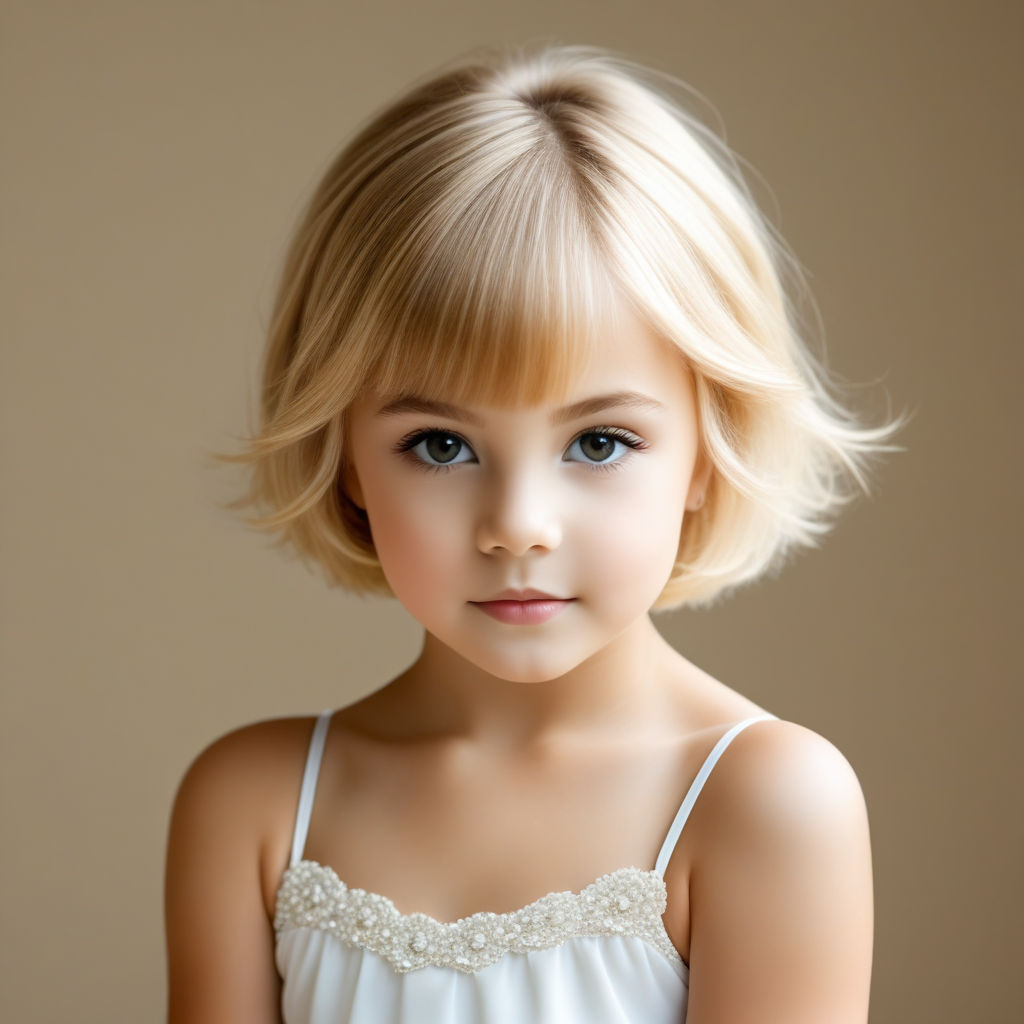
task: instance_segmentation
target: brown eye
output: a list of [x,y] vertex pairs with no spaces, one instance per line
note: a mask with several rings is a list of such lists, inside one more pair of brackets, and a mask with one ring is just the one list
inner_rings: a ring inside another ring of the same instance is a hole
[[425,453],[431,460],[440,464],[447,464],[456,458],[463,447],[461,440],[451,435],[436,433],[428,436],[422,443]]
[[608,435],[596,433],[584,434],[579,440],[580,449],[588,458],[596,462],[605,461],[615,453],[616,440]]
[[578,462],[596,469],[606,469],[617,468],[636,451],[645,449],[649,446],[642,438],[622,428],[596,428],[578,435],[567,450],[564,457],[565,461]]
[[472,450],[467,443],[457,435],[443,430],[419,430],[402,439],[394,448],[397,452],[412,460],[414,464],[425,469],[438,469],[447,468],[461,463],[476,461]]

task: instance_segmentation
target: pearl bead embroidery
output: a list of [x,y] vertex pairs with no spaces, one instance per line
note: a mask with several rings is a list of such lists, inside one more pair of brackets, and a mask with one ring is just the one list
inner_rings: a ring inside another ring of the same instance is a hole
[[400,974],[430,966],[449,967],[469,974],[492,964],[508,953],[522,953],[555,947],[574,937],[620,936],[640,938],[656,948],[681,972],[684,963],[667,934],[662,919],[668,900],[664,881],[656,871],[627,867],[602,876],[576,894],[569,891],[550,893],[522,908],[508,913],[479,912],[449,924],[422,913],[400,914],[390,899],[365,890],[348,888],[332,869],[305,859],[286,869],[276,900],[275,931],[279,934],[292,928],[311,928],[327,931],[349,945],[379,954]]

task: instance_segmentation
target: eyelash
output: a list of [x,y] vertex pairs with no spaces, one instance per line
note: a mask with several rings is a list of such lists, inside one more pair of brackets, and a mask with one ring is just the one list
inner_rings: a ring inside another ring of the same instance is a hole
[[[421,429],[409,433],[396,443],[393,450],[398,454],[406,456],[416,468],[429,472],[447,472],[465,463],[457,463],[446,465],[428,463],[411,454],[412,450],[422,441],[431,436],[440,434],[457,439],[471,449],[469,443],[457,432],[438,428],[434,429]],[[592,427],[577,434],[570,443],[566,450],[582,438],[589,435],[599,435],[619,441],[634,451],[644,450],[649,446],[643,439],[629,431],[613,427]],[[627,454],[611,462],[596,462],[580,463],[592,470],[607,473],[618,469],[631,457]]]

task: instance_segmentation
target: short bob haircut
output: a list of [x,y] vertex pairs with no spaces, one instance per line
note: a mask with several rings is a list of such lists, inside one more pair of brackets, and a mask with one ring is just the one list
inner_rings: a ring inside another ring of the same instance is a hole
[[331,163],[296,228],[276,300],[265,357],[259,427],[244,453],[222,457],[251,466],[250,491],[231,506],[258,509],[248,523],[277,533],[333,582],[355,591],[390,593],[364,515],[343,490],[346,408],[366,389],[474,404],[527,404],[564,397],[613,292],[685,358],[695,378],[701,449],[713,466],[704,505],[685,519],[674,569],[654,608],[701,605],[778,567],[793,546],[816,546],[835,511],[852,497],[851,481],[866,491],[865,464],[900,424],[865,428],[830,393],[826,369],[813,359],[798,333],[795,307],[781,284],[786,273],[801,283],[796,264],[752,200],[732,154],[713,131],[662,93],[655,74],[603,51],[577,47],[547,47],[529,54],[488,53],[463,61],[412,89],[370,122]]

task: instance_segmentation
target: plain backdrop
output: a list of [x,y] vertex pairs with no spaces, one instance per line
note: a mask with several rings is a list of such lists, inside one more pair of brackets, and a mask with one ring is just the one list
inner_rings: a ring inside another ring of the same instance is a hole
[[829,737],[856,767],[870,808],[876,884],[876,937],[872,1005],[874,1024],[1022,1019],[1020,582],[1021,174],[1022,7],[1011,3],[777,0],[519,0],[515,3],[195,2],[2,3],[2,616],[2,1018],[7,1021],[145,1021],[164,1015],[162,900],[164,846],[172,793],[192,757],[218,734],[251,720],[341,705],[379,686],[418,651],[418,629],[396,605],[341,594],[219,508],[239,482],[205,460],[248,428],[271,294],[290,227],[329,157],[360,121],[414,78],[470,48],[545,40],[608,46],[688,81],[715,108],[731,144],[752,167],[752,185],[805,267],[823,319],[828,360],[871,418],[904,408],[915,415],[900,439],[907,449],[879,465],[873,496],[852,505],[823,547],[715,609],[659,617],[659,628],[695,662],[760,704]]

